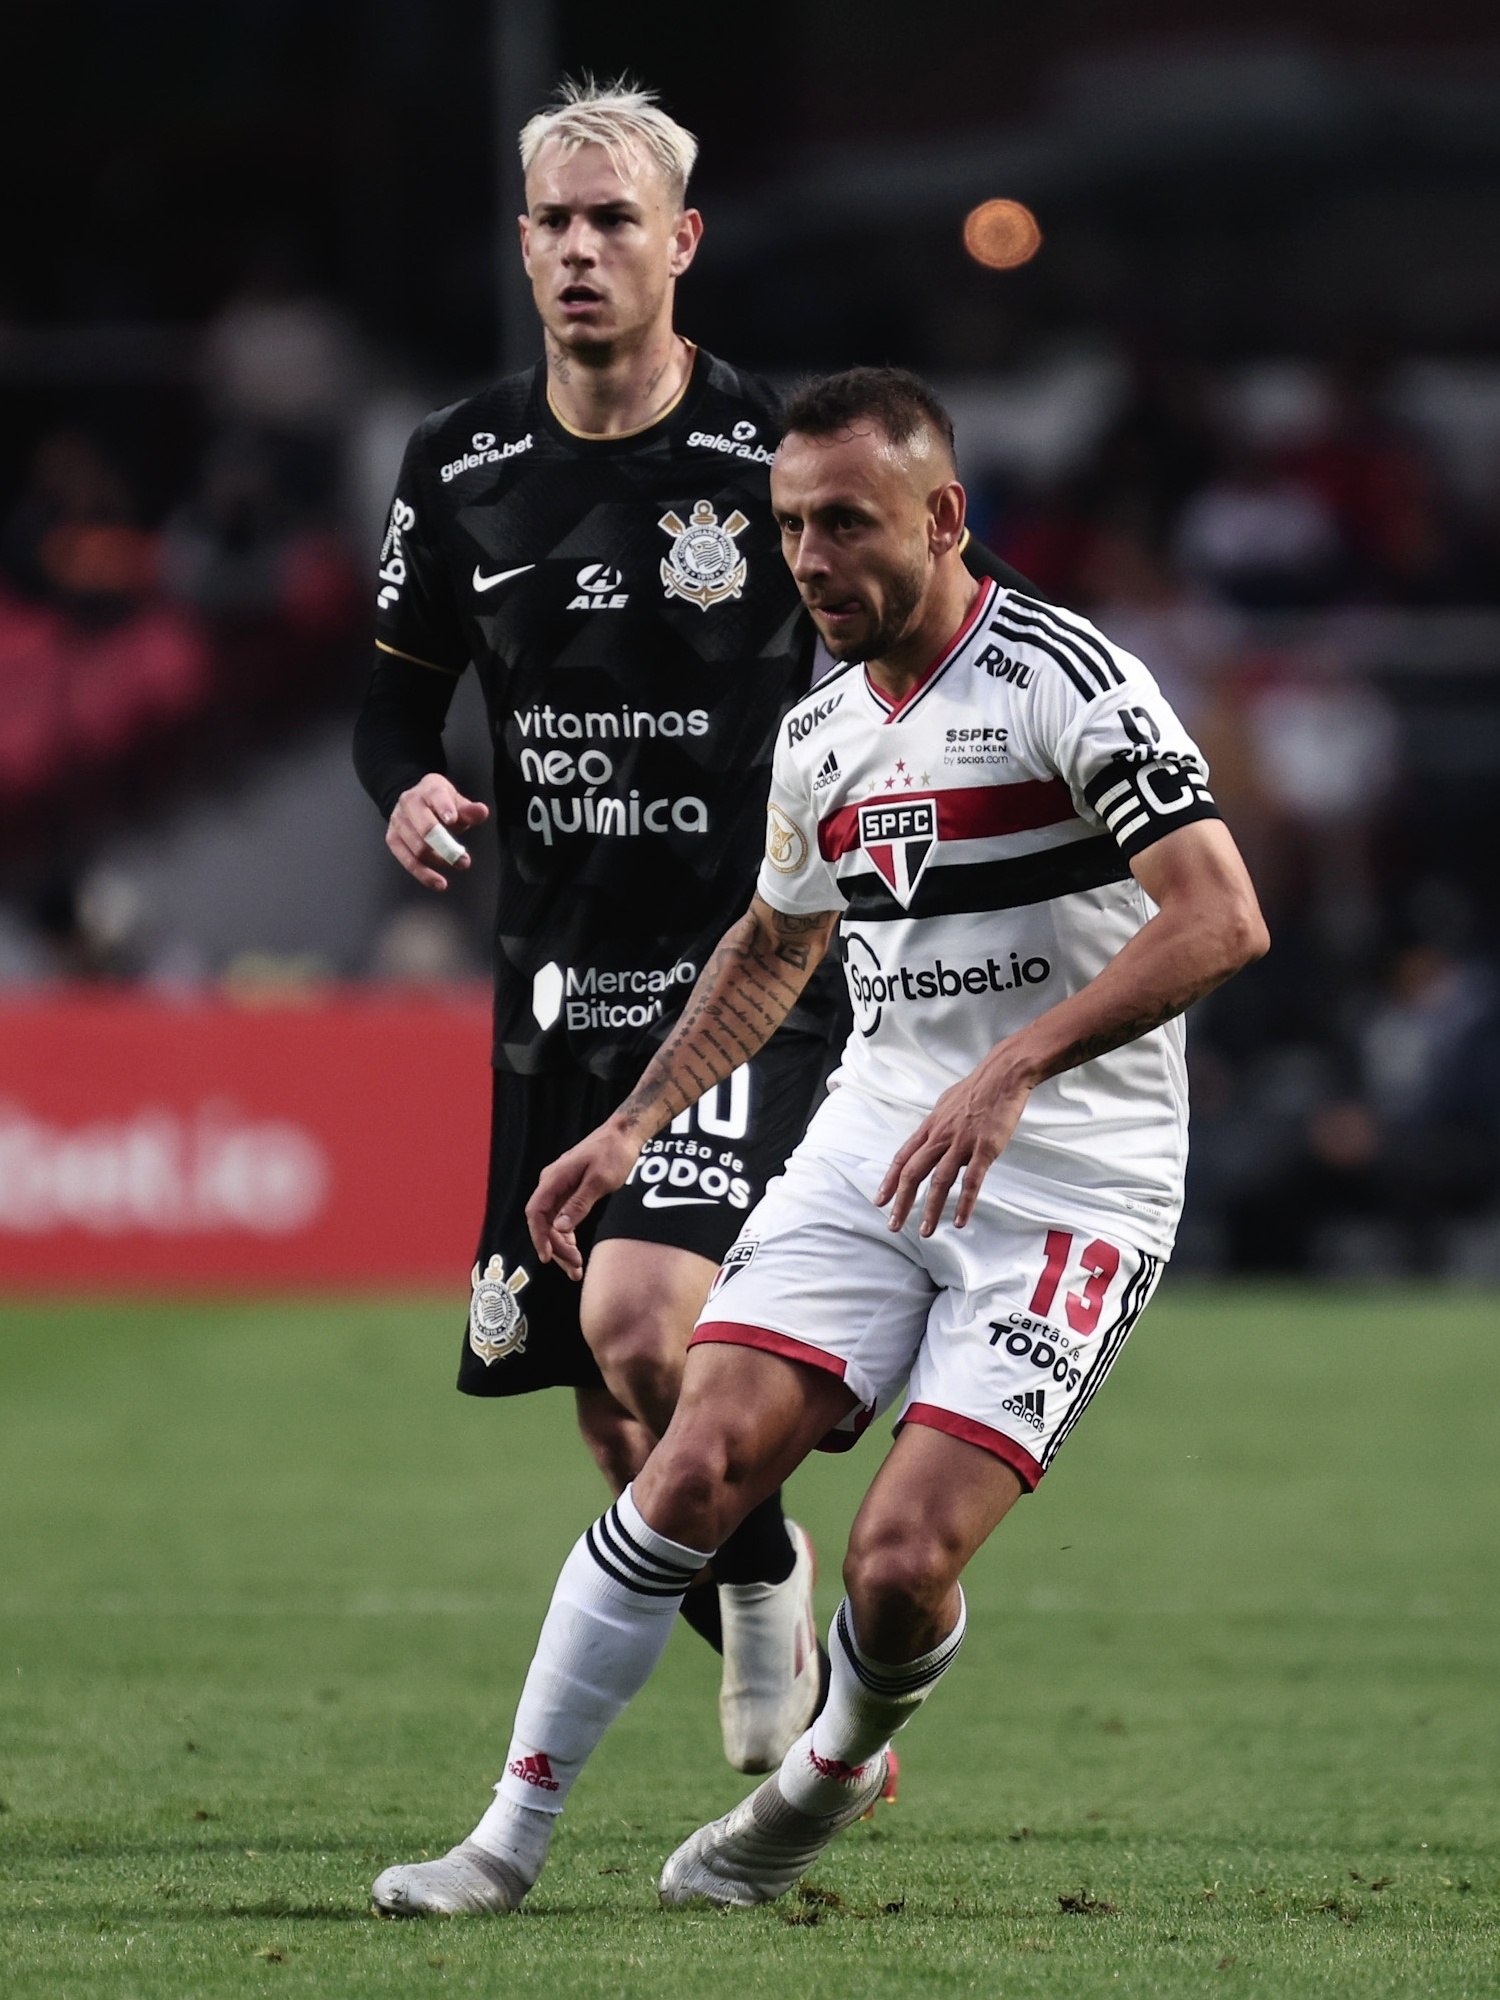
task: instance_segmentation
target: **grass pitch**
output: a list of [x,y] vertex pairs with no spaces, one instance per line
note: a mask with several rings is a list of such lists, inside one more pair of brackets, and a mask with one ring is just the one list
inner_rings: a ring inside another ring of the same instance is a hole
[[[520,1917],[481,1923],[382,1925],[368,1916],[367,1884],[385,1863],[445,1849],[484,1805],[553,1574],[602,1497],[561,1395],[480,1407],[450,1393],[458,1309],[453,1302],[10,1308],[0,1338],[0,1989],[10,2000],[272,1995],[820,1996],[1492,1995],[1500,1990],[1500,1496],[1494,1471],[1500,1360],[1495,1303],[1484,1297],[1179,1290],[1158,1303],[1039,1496],[1024,1503],[970,1572],[971,1634],[957,1668],[906,1736],[902,1803],[835,1846],[808,1889],[767,1911],[731,1916],[659,1910],[654,1873],[673,1844],[745,1789],[718,1754],[714,1662],[686,1630],[580,1783],[543,1882]],[[841,1535],[881,1448],[876,1436],[847,1459],[815,1461],[793,1494],[825,1553],[824,1609],[832,1608]]]

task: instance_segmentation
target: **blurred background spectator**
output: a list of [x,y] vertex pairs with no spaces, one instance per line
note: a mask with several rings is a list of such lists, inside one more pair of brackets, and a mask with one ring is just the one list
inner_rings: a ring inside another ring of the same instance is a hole
[[[940,36],[909,6],[817,0],[763,14],[729,62],[682,36],[668,14],[631,19],[588,0],[144,4],[81,0],[10,24],[10,75],[26,79],[0,138],[14,185],[46,166],[41,195],[0,217],[8,292],[0,314],[0,987],[76,979],[243,993],[342,978],[429,989],[484,976],[490,871],[482,838],[472,876],[438,910],[392,866],[347,763],[348,719],[366,669],[371,561],[406,433],[421,414],[533,355],[496,160],[514,121],[564,68],[637,69],[703,137],[704,250],[684,289],[682,323],[705,343],[784,380],[807,368],[890,358],[930,373],[953,405],[975,530],[1047,592],[1087,612],[1149,663],[1202,742],[1268,908],[1274,952],[1194,1016],[1196,1150],[1180,1261],[1198,1269],[1500,1277],[1500,336],[1500,35],[1469,0],[1432,0],[1419,19],[1322,0],[1234,7],[1085,1],[1026,19],[960,0]],[[961,247],[967,209],[998,194],[1032,206],[1044,241],[1023,268],[982,270]],[[463,685],[449,731],[458,781],[483,796],[490,748],[475,689]]]

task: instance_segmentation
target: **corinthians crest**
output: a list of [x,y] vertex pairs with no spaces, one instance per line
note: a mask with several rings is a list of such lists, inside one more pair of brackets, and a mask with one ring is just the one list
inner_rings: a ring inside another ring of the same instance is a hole
[[674,538],[669,555],[661,561],[660,572],[667,597],[677,596],[698,604],[705,611],[714,603],[741,595],[747,575],[747,562],[738,552],[735,539],[749,526],[749,518],[736,508],[721,527],[711,502],[702,499],[696,503],[687,524],[672,510],[660,518],[659,527]]
[[518,1304],[518,1295],[529,1281],[529,1273],[521,1266],[507,1279],[502,1256],[493,1254],[482,1276],[477,1262],[472,1273],[473,1292],[469,1320],[469,1346],[486,1366],[524,1350],[529,1325]]

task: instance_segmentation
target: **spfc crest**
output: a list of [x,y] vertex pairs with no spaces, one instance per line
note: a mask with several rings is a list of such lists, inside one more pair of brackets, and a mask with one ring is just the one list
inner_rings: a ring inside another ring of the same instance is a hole
[[741,1238],[729,1248],[710,1287],[709,1297],[716,1295],[729,1280],[752,1261],[759,1247],[758,1240]]
[[908,908],[938,840],[936,801],[930,798],[887,804],[871,802],[858,807],[859,844],[902,908]]
[[520,1266],[507,1279],[502,1256],[492,1255],[483,1274],[476,1262],[471,1279],[473,1289],[469,1319],[469,1346],[486,1366],[524,1350],[529,1325],[519,1306],[517,1294],[529,1283],[529,1273]]
[[686,524],[671,510],[658,522],[662,530],[674,537],[671,549],[659,568],[667,597],[683,597],[706,611],[712,604],[741,595],[747,575],[747,563],[737,550],[736,539],[749,525],[748,517],[736,508],[721,527],[710,501],[700,500],[694,506],[690,521]]

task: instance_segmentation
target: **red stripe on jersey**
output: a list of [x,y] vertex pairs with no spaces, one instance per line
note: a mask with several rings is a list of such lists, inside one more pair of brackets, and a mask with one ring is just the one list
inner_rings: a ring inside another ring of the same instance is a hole
[[980,617],[997,592],[998,586],[993,578],[986,580],[957,632],[916,683],[898,703],[882,692],[870,678],[867,665],[864,670],[866,686],[886,712],[886,722],[896,721],[923,690],[953,659],[971,634]]
[[1025,1447],[1003,1433],[975,1420],[940,1407],[924,1403],[913,1403],[902,1413],[901,1424],[913,1423],[948,1434],[987,1452],[1009,1465],[1028,1490],[1034,1490],[1043,1475],[1044,1468]]
[[859,847],[859,814],[862,805],[894,806],[930,798],[936,801],[939,840],[947,841],[975,839],[1035,830],[1069,822],[1078,816],[1069,788],[1061,779],[1020,781],[1007,784],[955,788],[944,791],[885,794],[839,808],[818,824],[819,853],[830,862]]

